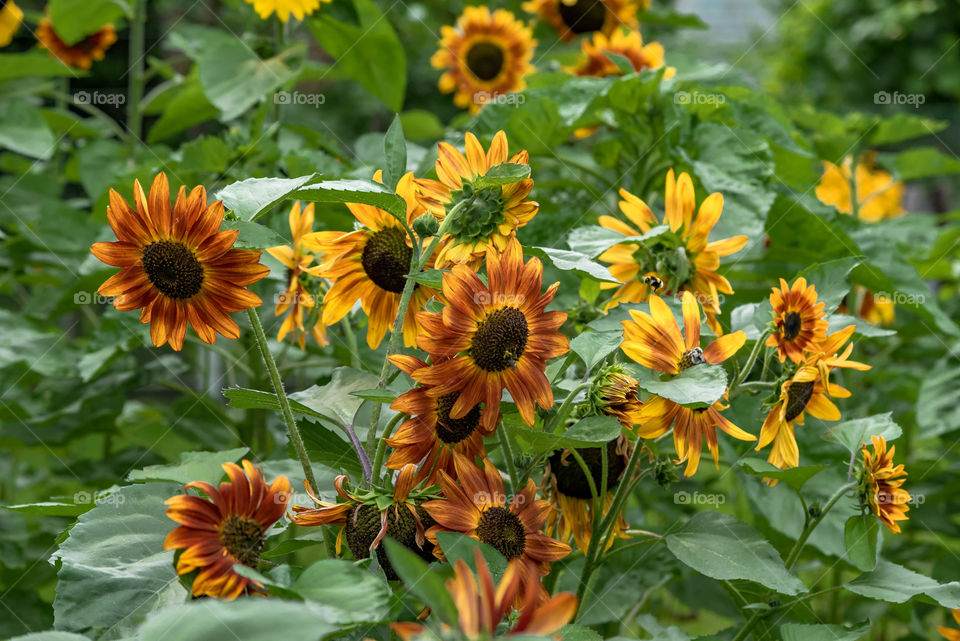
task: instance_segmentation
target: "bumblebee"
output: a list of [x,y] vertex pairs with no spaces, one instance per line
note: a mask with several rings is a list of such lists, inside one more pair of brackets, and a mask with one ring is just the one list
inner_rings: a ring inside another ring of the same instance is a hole
[[642,281],[654,290],[654,291],[658,291],[664,287],[663,281],[657,276],[652,274],[648,274],[643,277]]

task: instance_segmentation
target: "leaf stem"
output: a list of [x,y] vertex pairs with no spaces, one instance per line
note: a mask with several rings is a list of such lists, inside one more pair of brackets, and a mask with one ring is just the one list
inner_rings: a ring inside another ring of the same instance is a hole
[[373,462],[372,470],[374,475],[373,482],[378,482],[387,444],[385,439],[392,435],[393,429],[400,420],[406,417],[403,413],[397,412],[388,422],[384,429],[382,437],[378,442]]
[[752,369],[767,338],[770,334],[770,329],[764,331],[756,341],[754,346],[744,366],[739,375],[729,387],[731,390],[735,390],[747,377]]
[[564,424],[574,399],[580,391],[583,391],[592,387],[593,381],[580,384],[571,391],[558,409],[556,416],[555,416],[549,429],[543,430],[546,432],[552,432],[559,434]]
[[519,490],[517,485],[519,480],[517,474],[516,466],[508,436],[505,427],[502,425],[496,430],[499,443],[503,453],[511,483],[512,492],[515,496]]

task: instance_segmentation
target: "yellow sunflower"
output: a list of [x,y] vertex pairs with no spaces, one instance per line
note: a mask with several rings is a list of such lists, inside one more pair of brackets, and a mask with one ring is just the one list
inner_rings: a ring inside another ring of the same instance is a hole
[[431,64],[435,69],[444,70],[437,85],[442,93],[454,93],[454,103],[461,108],[468,108],[474,114],[484,105],[503,95],[523,90],[526,86],[524,78],[535,70],[531,62],[536,45],[531,29],[515,18],[514,14],[504,9],[498,9],[492,12],[486,6],[466,7],[455,27],[445,26],[441,28],[440,49],[431,57]]
[[259,306],[262,299],[244,288],[266,276],[270,269],[258,262],[262,252],[233,249],[238,230],[219,231],[225,210],[220,200],[207,206],[205,189],[199,185],[187,196],[182,185],[171,209],[168,179],[162,172],[154,179],[148,198],[137,180],[134,184],[135,210],[115,191],[110,189],[107,219],[119,241],[95,243],[90,250],[101,262],[123,269],[101,285],[97,292],[105,296],[115,296],[113,306],[122,311],[141,309],[140,321],[151,325],[151,340],[156,347],[169,343],[174,350],[181,350],[188,322],[193,327],[202,341],[213,344],[218,332],[228,338],[237,338],[240,330],[228,313]]
[[[664,49],[660,43],[654,42],[644,45],[639,29],[628,31],[616,29],[609,37],[601,32],[594,33],[591,39],[583,39],[582,44],[582,56],[576,65],[566,68],[569,72],[579,76],[588,76],[603,77],[611,75],[620,75],[624,72],[607,54],[615,54],[628,58],[635,72],[646,69],[655,70],[664,66]],[[664,73],[664,77],[671,78],[676,74],[675,68],[669,66]]]
[[385,536],[389,536],[428,561],[434,559],[433,543],[425,540],[425,530],[435,523],[423,508],[421,499],[410,495],[417,483],[415,465],[405,465],[397,476],[391,497],[386,498],[389,503],[385,508],[380,507],[385,497],[380,497],[368,492],[363,495],[349,492],[345,487],[349,480],[344,474],[334,480],[335,491],[345,501],[341,503],[329,503],[316,496],[309,484],[305,482],[307,494],[318,507],[293,506],[292,522],[301,526],[314,526],[331,525],[340,527],[335,547],[337,555],[341,553],[343,538],[347,539],[348,547],[356,560],[368,558],[373,551],[388,580],[398,580],[398,576],[393,568],[381,543]]
[[[901,203],[904,187],[902,183],[894,180],[892,174],[876,167],[876,152],[865,152],[858,160],[855,177],[859,218],[869,222],[874,222],[906,213]],[[847,156],[840,167],[828,161],[823,161],[824,173],[815,191],[818,199],[825,204],[835,206],[838,211],[848,214],[852,213],[851,174],[852,158]]]
[[[943,626],[938,626],[937,629],[943,637],[949,641],[960,641],[960,630],[950,628]],[[960,625],[960,609],[955,609],[950,612],[957,624]]]
[[529,0],[523,4],[523,9],[529,13],[536,14],[555,29],[560,38],[565,41],[570,41],[580,34],[598,32],[609,35],[621,27],[635,29],[638,25],[636,13],[641,6],[645,8],[649,6],[649,0],[642,0],[638,3],[634,0]]
[[[499,625],[514,603],[517,587],[523,582],[519,574],[522,569],[521,565],[510,565],[496,586],[489,569],[479,549],[475,549],[474,561],[477,571],[475,576],[461,558],[454,564],[454,577],[445,583],[456,607],[460,631],[469,640],[496,638]],[[572,592],[561,592],[541,604],[530,598],[524,603],[517,619],[506,634],[510,635],[549,636],[571,621],[576,611],[577,598]],[[427,630],[421,623],[391,623],[391,628],[404,641],[412,641],[422,636]]]
[[[498,471],[488,459],[484,459],[482,471],[471,461],[454,453],[455,478],[441,470],[438,478],[443,498],[425,502],[423,506],[437,524],[427,531],[427,537],[436,544],[436,532],[441,531],[459,532],[492,546],[505,556],[509,565],[520,565],[513,570],[521,576],[517,600],[521,603],[529,599],[532,591],[541,602],[548,596],[539,579],[549,573],[551,563],[568,555],[571,551],[568,545],[541,533],[551,507],[549,501],[536,499],[537,488],[532,479],[528,479],[527,485],[508,502],[503,481]],[[436,546],[433,553],[440,558],[443,552]]]
[[[315,216],[313,202],[301,210],[300,202],[296,201],[289,214],[289,223],[294,245],[268,248],[267,252],[287,268],[288,287],[278,299],[275,311],[277,317],[289,312],[280,327],[277,340],[282,342],[287,335],[291,333],[301,349],[305,349],[305,338],[307,331],[304,324],[304,316],[309,315],[316,305],[314,297],[308,290],[303,281],[308,276],[319,277],[319,266],[310,266],[314,259],[313,254],[305,251],[302,243],[304,236],[311,233]],[[319,345],[327,345],[326,328],[318,319],[309,331]]]
[[46,17],[39,20],[35,33],[40,47],[46,49],[55,57],[67,65],[84,70],[90,70],[93,61],[103,60],[107,49],[117,41],[116,30],[112,24],[107,24],[93,34],[86,36],[83,40],[71,45],[66,44],[56,33],[50,20]]
[[[440,470],[454,475],[453,454],[457,453],[470,460],[487,457],[483,439],[493,433],[493,429],[480,424],[481,408],[477,403],[461,418],[451,418],[450,413],[461,392],[454,392],[437,397],[430,396],[428,386],[418,386],[400,395],[391,405],[391,409],[410,416],[386,442],[394,450],[386,463],[389,468],[400,469],[409,464],[420,464],[417,481],[426,480],[427,485],[435,484]],[[416,371],[429,366],[415,357],[397,354],[390,357],[390,362],[412,377]]]
[[321,2],[328,3],[332,0],[246,0],[247,4],[252,4],[256,12],[262,20],[267,20],[274,12],[282,23],[286,23],[291,14],[298,20],[303,20],[307,16],[318,10]]
[[547,360],[565,354],[569,348],[568,339],[558,331],[568,315],[560,311],[544,311],[556,293],[559,283],[554,284],[541,294],[543,267],[536,257],[524,263],[520,243],[512,239],[501,256],[491,248],[487,255],[487,285],[468,267],[459,264],[443,276],[443,295],[448,304],[441,313],[421,312],[417,318],[426,331],[418,339],[418,346],[430,355],[433,365],[413,371],[413,379],[430,387],[426,393],[434,399],[460,392],[448,413],[452,419],[464,418],[480,402],[485,403],[480,420],[485,431],[492,431],[498,419],[502,391],[505,387],[510,393],[524,422],[532,426],[535,419],[535,404],[544,409],[552,408],[554,401],[552,388],[544,373]]
[[883,437],[875,435],[871,437],[874,452],[870,452],[864,444],[862,449],[863,461],[861,473],[861,504],[869,507],[885,526],[896,534],[901,532],[898,521],[908,520],[906,513],[909,509],[910,494],[901,487],[907,474],[902,463],[894,467],[893,460],[895,445],[887,451],[887,443]]
[[[733,356],[745,343],[746,335],[739,331],[719,337],[704,349],[700,346],[701,310],[693,294],[687,290],[682,297],[683,334],[667,304],[658,295],[650,295],[650,314],[636,310],[630,310],[631,320],[623,321],[624,339],[621,348],[627,356],[639,364],[659,372],[675,375],[686,369],[705,363],[718,364]],[[674,442],[679,462],[686,461],[685,476],[692,476],[698,468],[703,440],[707,441],[708,448],[717,466],[719,459],[717,427],[738,440],[753,441],[756,437],[744,431],[724,417],[721,412],[729,407],[719,400],[707,408],[688,408],[658,395],[645,400],[639,412],[637,434],[642,438],[657,438],[673,427]]]
[[716,192],[705,198],[697,213],[693,183],[688,173],[683,173],[676,180],[672,168],[666,175],[665,214],[661,222],[644,201],[621,188],[620,209],[634,226],[611,216],[600,216],[599,225],[629,237],[636,237],[661,224],[669,226],[669,230],[646,241],[631,241],[615,245],[601,254],[599,260],[611,264],[610,272],[621,284],[606,283],[602,287],[617,288],[606,307],[611,308],[623,302],[632,303],[646,301],[652,290],[664,293],[694,292],[706,311],[708,324],[718,334],[723,331],[715,319],[720,312],[719,293],[732,294],[733,290],[728,280],[716,272],[721,258],[737,252],[747,244],[747,236],[741,235],[709,242],[709,235],[722,213],[723,196]]
[[829,323],[825,320],[824,303],[819,302],[814,284],[807,285],[805,278],[797,278],[791,288],[784,279],[780,278],[780,288],[773,288],[770,298],[770,302],[773,309],[775,332],[768,337],[765,344],[778,349],[779,361],[784,362],[788,357],[795,363],[800,363],[804,359],[803,352],[825,339]]
[[[376,349],[394,323],[414,250],[410,239],[402,224],[389,212],[364,204],[347,204],[348,208],[362,227],[352,232],[313,232],[302,237],[302,246],[325,255],[317,273],[333,282],[324,299],[321,320],[324,325],[330,326],[340,321],[359,299],[364,312],[369,318],[367,342],[371,349]],[[405,346],[414,346],[421,329],[415,315],[435,293],[429,288],[417,283],[403,323],[403,337]],[[411,224],[424,211],[416,200],[413,173],[404,174],[398,182],[396,193],[404,198],[407,204],[407,223]],[[374,179],[381,183],[381,172],[377,171]]]
[[480,267],[489,247],[502,253],[510,239],[515,238],[517,228],[524,226],[536,215],[539,205],[536,201],[527,200],[534,183],[530,177],[506,185],[475,188],[475,182],[492,168],[506,162],[529,165],[529,155],[524,149],[508,159],[508,142],[504,131],[498,131],[486,153],[474,134],[467,133],[465,137],[465,155],[448,143],[442,142],[438,145],[438,157],[436,171],[439,180],[418,179],[419,199],[423,206],[439,220],[443,220],[451,210],[462,202],[466,202],[440,242],[436,258],[436,268],[447,269],[456,264],[466,264],[476,271]]
[[199,481],[188,483],[184,489],[197,488],[206,494],[209,500],[190,494],[177,495],[167,500],[167,517],[180,524],[169,533],[163,545],[164,550],[183,549],[176,562],[177,574],[182,575],[199,570],[192,583],[192,594],[232,600],[244,593],[262,591],[262,585],[235,572],[234,565],[238,563],[257,569],[267,530],[283,516],[291,491],[288,479],[282,475],[268,485],[263,478],[262,471],[243,459],[242,468],[230,462],[222,466],[231,481],[220,483],[219,489],[208,483]]
[[590,393],[590,401],[597,413],[612,416],[618,419],[624,428],[630,430],[639,422],[639,414],[643,404],[638,397],[638,382],[628,374],[623,366],[618,364],[614,364],[606,367],[598,373]]
[[829,372],[837,368],[865,370],[871,366],[847,359],[854,348],[852,344],[848,344],[842,353],[838,352],[854,332],[856,326],[852,325],[830,335],[821,343],[813,346],[814,351],[806,354],[802,364],[789,378],[781,384],[779,398],[770,411],[764,422],[756,449],[758,451],[772,443],[768,461],[781,469],[799,466],[799,451],[795,436],[795,424],[804,425],[806,413],[822,420],[836,421],[842,417],[840,411],[830,399],[850,397],[850,391],[829,381]]
[[10,44],[15,34],[19,28],[23,18],[23,13],[13,0],[0,0],[0,48],[5,47]]
[[876,294],[858,285],[856,292],[862,294],[862,300],[858,310],[858,316],[872,324],[884,326],[892,325],[895,319],[896,311],[896,304],[889,298],[880,294]]

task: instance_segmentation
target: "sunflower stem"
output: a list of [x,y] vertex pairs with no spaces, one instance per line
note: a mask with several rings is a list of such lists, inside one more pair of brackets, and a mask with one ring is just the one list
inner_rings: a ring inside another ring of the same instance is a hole
[[350,353],[350,361],[352,369],[361,369],[362,365],[360,360],[356,335],[348,314],[343,317],[342,325],[348,349]]
[[767,338],[771,334],[769,329],[763,332],[756,342],[743,368],[740,373],[729,387],[731,391],[735,390],[749,375]]
[[821,509],[819,515],[814,518],[810,518],[800,536],[785,561],[785,565],[788,570],[791,569],[798,559],[801,551],[806,541],[826,515],[846,492],[857,487],[859,483],[851,482],[843,485],[835,492]]
[[281,377],[275,361],[270,351],[260,319],[255,308],[248,308],[247,313],[265,365],[269,373],[288,431],[291,440],[296,450],[307,482],[314,488],[318,487],[316,483],[302,437],[294,419],[289,402],[285,394]]
[[390,419],[385,427],[381,438],[378,442],[372,466],[373,476],[373,482],[379,481],[387,444],[385,440],[392,435],[393,429],[399,421],[406,416],[399,412]]
[[142,114],[140,106],[144,90],[144,56],[147,4],[146,0],[136,0],[132,3],[133,15],[130,22],[130,34],[128,56],[128,69],[129,67],[127,106],[127,128],[131,136],[131,145],[134,149],[141,143],[142,133]]
[[509,438],[504,427],[502,425],[496,430],[499,445],[500,445],[506,464],[513,495],[516,495],[518,491],[518,478],[516,466],[511,447],[509,442]]
[[572,390],[565,399],[558,410],[552,424],[549,429],[543,431],[552,432],[559,434],[570,411],[570,407],[578,393],[592,387],[593,381],[582,383]]

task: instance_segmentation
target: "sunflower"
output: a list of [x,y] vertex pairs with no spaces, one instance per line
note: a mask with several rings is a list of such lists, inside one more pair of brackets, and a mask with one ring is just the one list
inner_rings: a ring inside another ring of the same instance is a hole
[[167,499],[167,516],[180,525],[172,530],[165,539],[163,549],[183,549],[176,561],[176,572],[181,575],[199,570],[192,583],[192,594],[232,600],[248,591],[262,591],[262,584],[235,573],[234,565],[238,563],[257,569],[266,533],[283,515],[292,490],[285,476],[278,477],[268,486],[260,470],[247,460],[242,460],[242,468],[231,462],[222,466],[231,481],[220,483],[219,488],[202,481],[189,482],[184,489],[197,488],[206,494],[210,500],[189,494],[178,495]]
[[73,44],[67,44],[58,36],[49,18],[44,17],[38,22],[35,34],[40,47],[46,49],[55,57],[65,64],[80,69],[89,70],[94,60],[103,60],[107,49],[117,40],[116,31],[112,24],[105,25],[96,32]]
[[642,407],[642,403],[638,398],[638,382],[628,374],[623,366],[618,364],[614,364],[606,367],[599,372],[590,391],[590,402],[596,413],[612,416],[618,419],[623,427],[630,430],[638,423],[639,413]]
[[122,311],[141,309],[140,322],[150,323],[151,339],[156,347],[169,342],[173,350],[181,350],[188,322],[204,342],[214,344],[217,332],[228,338],[238,338],[240,329],[228,314],[261,305],[261,298],[244,288],[268,275],[270,269],[259,263],[261,252],[233,249],[239,230],[218,231],[225,211],[221,200],[207,205],[205,188],[197,185],[187,197],[184,186],[180,188],[173,209],[170,204],[169,184],[164,173],[155,176],[147,198],[138,180],[134,184],[135,210],[114,190],[110,189],[107,219],[119,241],[95,243],[90,250],[101,262],[123,269],[101,285],[97,292],[105,296],[116,296],[113,306]]
[[303,20],[307,16],[318,10],[321,2],[328,3],[332,0],[246,0],[247,4],[252,4],[262,20],[267,20],[273,12],[281,22],[286,23],[291,14],[298,20]]
[[[546,489],[546,498],[554,505],[547,520],[547,531],[561,540],[573,539],[580,550],[586,552],[590,543],[594,518],[604,518],[613,503],[613,490],[623,477],[629,457],[629,449],[624,438],[619,437],[610,441],[604,446],[607,453],[607,486],[601,488],[603,459],[601,447],[581,448],[577,450],[590,472],[594,486],[603,497],[603,512],[599,515],[594,515],[594,500],[587,477],[569,449],[557,450],[548,458],[543,485]],[[628,526],[622,515],[618,515],[614,530],[615,536],[608,539],[607,548],[612,545],[614,538],[628,538],[625,532]]]
[[[464,416],[454,419],[449,415],[461,392],[454,392],[438,397],[430,397],[427,387],[420,386],[403,393],[391,404],[391,408],[410,416],[386,442],[394,450],[387,462],[387,466],[392,469],[400,469],[409,464],[420,464],[417,482],[426,479],[428,485],[436,484],[439,470],[454,474],[453,453],[457,453],[471,460],[486,457],[483,438],[492,434],[494,429],[485,427],[480,423],[481,409],[479,404],[473,406]],[[411,376],[418,370],[427,367],[426,363],[412,356],[395,355],[390,357],[390,362]]]
[[[865,152],[858,160],[856,168],[856,194],[859,218],[868,222],[875,222],[903,214],[904,210],[901,203],[904,187],[902,183],[894,180],[892,174],[876,167],[876,152]],[[851,181],[851,167],[854,159],[847,155],[840,167],[828,161],[823,161],[824,173],[815,191],[817,198],[825,204],[835,206],[838,211],[847,214],[852,214]]]
[[[318,507],[314,508],[293,505],[292,523],[302,526],[314,526],[331,525],[340,527],[336,543],[336,553],[341,554],[342,540],[346,538],[350,551],[357,560],[369,558],[371,551],[375,551],[378,561],[388,580],[399,580],[398,576],[390,563],[384,548],[380,545],[384,536],[389,536],[416,553],[424,560],[433,560],[433,543],[425,541],[424,530],[435,523],[423,508],[421,498],[410,495],[417,482],[415,478],[416,469],[414,465],[406,465],[397,476],[391,497],[379,496],[373,491],[351,493],[345,488],[350,479],[344,475],[338,476],[334,482],[335,491],[346,502],[338,503],[329,503],[316,496],[309,484],[305,482],[307,494]],[[388,503],[387,507],[381,508],[384,503]]]
[[435,169],[439,180],[423,179],[417,181],[420,203],[440,221],[455,207],[463,203],[462,208],[440,242],[436,259],[438,269],[447,269],[455,264],[464,263],[478,270],[489,247],[502,252],[510,239],[515,237],[517,228],[524,226],[537,214],[539,204],[527,199],[534,184],[530,177],[509,184],[476,188],[474,183],[492,168],[506,162],[528,165],[529,154],[524,149],[508,159],[508,142],[504,131],[498,131],[486,153],[474,134],[467,133],[465,137],[465,155],[448,143],[442,142],[438,145],[438,158]]
[[[621,348],[629,358],[650,369],[672,375],[701,364],[719,364],[734,355],[745,344],[746,336],[741,330],[715,339],[705,349],[700,347],[701,309],[692,292],[685,291],[682,298],[683,334],[667,304],[658,295],[651,295],[649,300],[650,314],[636,310],[630,310],[631,320],[623,321],[624,339]],[[642,438],[657,438],[674,426],[674,443],[680,463],[686,461],[685,476],[692,476],[698,468],[703,440],[705,439],[717,467],[719,459],[717,427],[738,440],[752,441],[757,439],[723,417],[722,413],[728,406],[720,400],[706,408],[689,408],[659,396],[654,396],[644,401],[637,418],[640,426],[635,432]]]
[[893,461],[895,446],[890,447],[888,452],[885,438],[875,435],[871,437],[874,452],[869,452],[865,444],[862,449],[863,460],[860,491],[861,503],[875,513],[882,523],[895,533],[900,533],[901,529],[897,521],[909,520],[905,513],[909,510],[910,493],[901,488],[907,474],[902,463],[894,466]]
[[[282,342],[291,331],[301,349],[305,349],[305,335],[304,316],[317,306],[314,298],[307,289],[303,281],[304,276],[319,277],[319,266],[310,266],[314,259],[313,255],[305,251],[302,242],[304,236],[311,233],[314,220],[314,206],[312,202],[301,211],[300,202],[296,201],[289,214],[289,224],[293,240],[293,246],[279,246],[267,248],[267,252],[287,268],[288,287],[278,299],[275,311],[275,316],[280,316],[289,311],[278,332],[277,340]],[[327,345],[325,326],[320,322],[315,322],[310,331],[318,345]]]
[[[515,600],[516,589],[522,581],[518,573],[523,567],[519,565],[510,565],[496,587],[486,562],[479,550],[475,549],[474,561],[477,571],[475,576],[462,559],[457,559],[454,568],[454,577],[445,583],[457,610],[460,630],[467,639],[493,639],[497,637],[497,628]],[[531,597],[524,603],[519,616],[506,635],[549,636],[571,621],[576,611],[577,598],[573,593],[563,591],[540,605]],[[425,627],[415,623],[392,623],[391,627],[403,641],[412,641],[427,632]]]
[[[333,282],[323,300],[322,324],[330,326],[340,321],[359,299],[364,312],[369,318],[366,343],[375,350],[394,323],[414,251],[411,241],[402,223],[387,211],[366,204],[347,204],[348,208],[363,227],[351,232],[312,232],[302,237],[303,247],[325,255],[317,273]],[[421,330],[416,314],[435,293],[429,288],[417,283],[403,323],[403,337],[405,346],[413,346]],[[424,211],[415,198],[415,186],[412,172],[400,177],[395,192],[406,200],[407,208],[407,223],[411,224]],[[382,182],[382,171],[374,175],[374,181]]]
[[0,0],[0,48],[9,45],[20,26],[23,18],[23,13],[13,0]]
[[487,255],[487,285],[468,267],[459,264],[443,276],[443,295],[448,304],[441,313],[421,312],[417,318],[426,331],[418,339],[418,346],[429,354],[434,365],[413,371],[412,378],[429,387],[426,395],[437,398],[460,392],[449,411],[450,419],[462,419],[482,401],[481,425],[486,432],[492,431],[499,417],[499,405],[504,387],[509,391],[525,424],[534,425],[535,403],[544,409],[552,408],[554,400],[551,386],[544,373],[546,361],[566,353],[569,348],[568,339],[557,331],[568,315],[560,311],[543,311],[556,294],[559,283],[554,284],[541,295],[543,268],[537,257],[524,263],[520,243],[512,239],[501,256],[491,248]]
[[856,327],[852,325],[830,335],[821,343],[813,346],[814,351],[806,353],[803,363],[789,378],[781,384],[779,397],[765,419],[756,449],[758,451],[773,443],[768,461],[781,469],[799,466],[799,452],[795,436],[795,424],[804,425],[806,413],[822,420],[834,421],[841,419],[841,413],[830,398],[848,398],[851,392],[829,380],[829,372],[837,368],[865,370],[871,367],[848,359],[853,347],[849,343],[841,354],[838,349],[847,342]]
[[[639,8],[638,3],[634,0],[529,0],[523,4],[523,10],[537,15],[552,26],[563,41],[570,41],[580,34],[598,32],[609,35],[621,27],[635,29],[638,25],[636,14]],[[639,4],[645,8],[649,6],[649,0],[642,0]]]
[[803,277],[796,279],[791,288],[784,279],[780,278],[780,288],[773,288],[770,298],[770,302],[773,309],[773,323],[775,330],[767,339],[765,345],[778,348],[779,361],[783,362],[788,358],[795,363],[800,363],[804,359],[803,351],[825,339],[829,323],[825,320],[824,303],[819,301],[814,284],[807,285],[807,281]]
[[440,48],[431,58],[433,68],[444,71],[437,84],[442,93],[454,93],[454,103],[461,108],[468,108],[474,114],[485,104],[503,95],[523,90],[526,86],[524,78],[535,70],[530,63],[536,46],[531,29],[515,18],[514,14],[504,9],[498,9],[492,12],[485,6],[465,8],[455,27],[442,26]]
[[618,287],[606,307],[611,308],[623,302],[633,303],[645,301],[653,290],[668,293],[692,291],[704,306],[709,326],[718,334],[723,331],[715,319],[720,312],[719,293],[732,294],[733,290],[728,280],[716,272],[720,258],[737,252],[744,247],[748,239],[744,234],[708,243],[710,233],[722,213],[723,196],[716,192],[705,198],[695,216],[695,196],[692,178],[685,172],[676,180],[672,168],[666,175],[665,212],[662,222],[656,217],[646,203],[626,190],[620,189],[620,209],[635,227],[611,216],[600,216],[599,225],[628,237],[638,237],[661,224],[669,226],[669,230],[646,241],[633,240],[613,246],[599,256],[599,260],[611,264],[610,272],[622,285],[608,283],[601,287]]
[[[471,461],[455,453],[453,457],[457,481],[443,470],[437,474],[443,498],[425,502],[423,506],[437,524],[427,531],[427,538],[435,543],[438,530],[459,532],[492,546],[505,556],[510,565],[521,565],[514,570],[520,574],[518,601],[528,600],[531,591],[535,591],[541,600],[546,598],[546,592],[539,579],[550,572],[550,563],[565,557],[571,551],[568,545],[541,533],[551,507],[548,501],[535,499],[537,488],[532,479],[528,479],[526,486],[508,503],[502,478],[489,459],[484,459],[482,471]],[[442,551],[437,546],[433,553],[442,558]]]
[[884,326],[892,325],[895,319],[896,309],[895,303],[889,298],[883,295],[874,293],[860,286],[857,286],[857,292],[862,294],[862,300],[858,310],[858,316],[872,324]]
[[[664,66],[664,51],[661,43],[655,42],[644,45],[639,29],[628,31],[616,29],[609,37],[601,32],[594,33],[592,39],[583,39],[582,44],[582,57],[576,65],[566,69],[577,76],[588,76],[603,77],[613,75],[621,75],[624,71],[608,56],[615,53],[628,59],[634,71],[638,72],[645,69],[655,70]],[[664,77],[671,78],[677,73],[674,67],[668,67],[664,73]]]
[[[950,628],[943,626],[938,626],[937,629],[943,637],[949,641],[960,641],[960,630]],[[957,624],[960,624],[960,609],[955,609],[951,611],[953,617]]]

